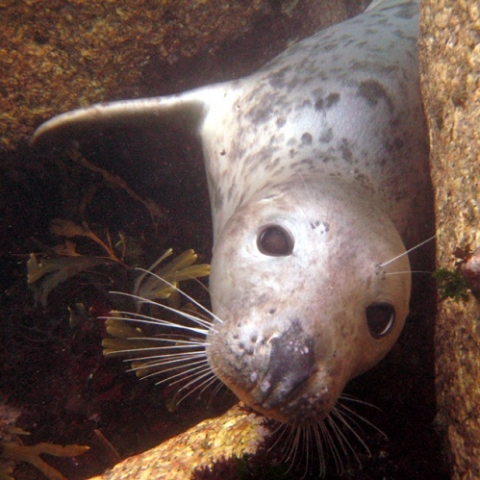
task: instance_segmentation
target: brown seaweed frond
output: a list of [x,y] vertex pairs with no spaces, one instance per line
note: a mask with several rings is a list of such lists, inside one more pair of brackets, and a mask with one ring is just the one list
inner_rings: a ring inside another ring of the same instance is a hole
[[[116,311],[112,311],[107,319],[105,323],[107,333],[112,336],[102,340],[103,354],[110,357],[121,356],[138,356],[140,352],[145,352],[159,347],[159,337],[154,337],[150,338],[140,327],[134,327],[128,324],[128,319],[123,320],[120,312]],[[149,366],[150,362],[145,360],[138,360],[133,357],[130,361],[131,367],[139,379],[151,373]],[[166,344],[171,344],[168,340],[164,340]]]
[[210,271],[210,264],[200,264],[194,265],[198,258],[198,256],[193,249],[185,251],[163,267],[157,268],[162,262],[172,254],[173,250],[169,248],[165,253],[158,258],[150,267],[135,279],[133,293],[137,298],[137,306],[139,309],[144,301],[141,299],[152,300],[161,300],[168,299],[176,290],[180,281],[209,276]]
[[63,475],[44,461],[39,455],[46,454],[63,457],[80,455],[89,450],[88,446],[69,445],[64,446],[47,443],[42,443],[32,446],[27,446],[23,445],[19,436],[22,435],[28,435],[30,433],[14,425],[20,415],[21,411],[5,403],[0,396],[0,480],[15,480],[11,475],[14,469],[15,462],[25,462],[29,463],[38,469],[48,478],[52,480],[62,480],[66,478]]
[[[135,327],[120,319],[122,314],[118,311],[112,310],[105,322],[106,331],[111,337],[102,340],[103,354],[106,355],[111,355],[121,351],[134,350],[139,350],[153,346],[156,342],[149,340],[146,335],[140,327]],[[137,372],[137,376],[140,376]]]
[[53,219],[50,229],[53,234],[64,237],[69,238],[80,236],[89,238],[96,243],[101,246],[103,250],[107,253],[108,258],[126,267],[126,264],[116,254],[112,244],[110,236],[107,231],[107,243],[102,240],[96,233],[91,230],[86,221],[82,221],[81,226],[70,220],[64,219]]
[[[68,480],[59,471],[52,467],[43,460],[40,455],[47,454],[59,457],[71,457],[80,455],[89,450],[89,446],[69,445],[65,446],[42,442],[32,446],[19,445],[12,442],[0,443],[0,457],[6,460],[11,460],[15,462],[26,462],[32,465],[42,472],[46,477],[52,480]],[[4,479],[14,479],[5,472]],[[0,479],[2,474],[0,471]]]
[[31,252],[27,265],[27,281],[29,288],[34,292],[35,303],[39,302],[44,306],[46,306],[49,293],[61,283],[83,271],[87,270],[102,264],[111,263],[110,259],[86,255],[76,256],[48,257],[39,257],[35,254]]
[[131,197],[142,204],[146,208],[150,215],[155,230],[157,230],[159,220],[163,220],[166,216],[164,211],[152,199],[143,199],[135,192],[134,192],[122,178],[94,164],[83,157],[78,150],[77,146],[75,145],[67,150],[67,153],[71,160],[96,173],[101,174],[106,184],[113,188],[117,188],[122,189]]

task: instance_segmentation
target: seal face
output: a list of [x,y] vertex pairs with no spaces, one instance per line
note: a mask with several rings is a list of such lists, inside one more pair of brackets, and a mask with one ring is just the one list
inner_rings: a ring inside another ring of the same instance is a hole
[[341,180],[312,176],[308,179],[294,179],[262,193],[240,208],[229,220],[215,246],[210,281],[214,311],[224,321],[209,333],[207,352],[213,371],[245,402],[268,416],[292,425],[321,421],[331,410],[348,380],[378,362],[390,349],[398,337],[407,314],[410,289],[410,275],[387,275],[398,270],[410,271],[407,255],[383,268],[378,265],[404,252],[402,241],[395,227],[384,211],[355,185]]
[[231,82],[209,86],[172,96],[99,105],[58,116],[36,130],[35,141],[51,132],[138,115],[153,115],[167,119],[178,114],[197,125],[202,141],[214,223],[214,243],[210,289],[216,321],[206,341],[207,356],[213,372],[245,402],[264,414],[293,426],[321,422],[332,409],[347,381],[380,361],[396,342],[407,316],[411,286],[410,267],[405,250],[428,237],[423,226],[427,223],[429,186],[426,131],[420,97],[416,50],[418,15],[418,1],[380,0],[360,15],[295,44],[251,76]]

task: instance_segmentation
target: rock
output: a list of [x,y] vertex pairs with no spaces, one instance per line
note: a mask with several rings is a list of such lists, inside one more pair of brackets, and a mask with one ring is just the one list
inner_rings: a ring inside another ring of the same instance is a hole
[[[426,113],[430,131],[432,177],[434,186],[437,229],[437,268],[456,269],[466,256],[480,245],[480,5],[477,0],[427,0],[422,3],[420,51],[422,86]],[[439,304],[435,338],[436,362],[436,383],[438,407],[438,423],[444,430],[446,444],[453,470],[453,479],[480,479],[480,336],[480,304],[472,295],[468,301],[445,300]]]

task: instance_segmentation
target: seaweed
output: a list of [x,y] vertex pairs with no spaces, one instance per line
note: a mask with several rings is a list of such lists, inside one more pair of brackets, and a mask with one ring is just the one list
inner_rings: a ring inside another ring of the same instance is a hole
[[138,297],[137,306],[140,309],[141,304],[148,300],[152,300],[156,299],[163,300],[167,299],[175,292],[180,281],[208,276],[210,272],[210,266],[207,264],[194,264],[198,258],[198,256],[193,249],[185,251],[165,266],[158,268],[156,267],[173,253],[171,247],[162,255],[146,270],[135,279],[133,293]]
[[440,268],[434,272],[432,276],[436,279],[441,300],[444,300],[450,298],[457,302],[462,301],[467,301],[469,297],[469,291],[467,282],[460,270],[449,270],[445,268]]
[[35,304],[39,303],[46,307],[48,295],[61,283],[83,271],[93,268],[101,264],[109,263],[109,259],[87,255],[63,257],[47,257],[39,258],[35,253],[31,253],[27,265],[27,281],[29,288],[33,291]]
[[[97,185],[90,185],[80,199],[77,215],[80,221],[62,218],[56,218],[51,222],[50,231],[54,236],[63,238],[63,242],[53,247],[43,245],[37,239],[36,244],[41,245],[43,253],[31,253],[27,265],[27,281],[29,288],[33,291],[35,304],[47,305],[49,294],[63,282],[86,271],[95,271],[96,267],[105,265],[114,266],[124,270],[134,269],[127,261],[127,257],[137,258],[139,253],[134,253],[138,246],[135,239],[120,231],[117,233],[118,241],[114,244],[109,229],[105,228],[104,238],[91,228],[86,218],[86,211],[98,189]],[[198,258],[194,250],[188,250],[176,257],[168,266],[156,267],[174,252],[169,248],[149,268],[138,275],[134,282],[133,294],[149,300],[169,298],[180,281],[188,279],[209,276],[209,264],[194,265]],[[123,179],[95,165],[83,157],[75,146],[67,149],[67,154],[72,161],[100,175],[105,185],[113,189],[122,189],[132,198],[145,207],[150,215],[155,236],[158,229],[158,220],[165,218],[165,212],[151,199],[143,199],[131,189]],[[73,240],[80,238],[87,239],[87,243],[83,245],[84,253],[80,252]],[[98,255],[93,245],[102,250],[103,255]],[[111,281],[115,285],[115,272]],[[166,282],[162,281],[159,277],[165,278]],[[140,300],[136,306],[142,305]]]
[[2,400],[0,400],[0,480],[13,480],[12,475],[15,463],[22,462],[29,463],[39,470],[48,478],[52,480],[67,480],[62,474],[43,460],[40,455],[46,454],[61,457],[72,457],[81,455],[89,450],[89,446],[69,445],[64,446],[50,443],[42,442],[32,446],[23,445],[20,436],[30,435],[29,433],[14,425],[21,413],[19,410],[8,405]]
[[[42,472],[48,478],[52,480],[68,480],[59,471],[52,467],[42,459],[40,455],[47,454],[59,457],[73,457],[83,454],[89,450],[89,446],[69,445],[65,446],[44,442],[31,446],[19,445],[12,442],[0,443],[0,456],[4,459],[16,462],[25,462],[29,463]],[[0,479],[14,479],[7,473],[2,473],[0,469]]]

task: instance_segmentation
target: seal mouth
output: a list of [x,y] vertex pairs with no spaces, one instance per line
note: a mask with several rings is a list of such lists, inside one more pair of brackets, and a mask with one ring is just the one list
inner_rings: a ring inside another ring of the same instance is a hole
[[[308,390],[307,385],[311,377],[305,379],[285,397],[273,394],[260,404],[256,402],[251,391],[249,400],[245,400],[250,406],[266,416],[270,417],[292,426],[302,426],[316,424],[326,418],[334,407],[337,401],[337,397],[326,384],[314,392]],[[262,385],[257,385],[254,389],[258,389]]]

